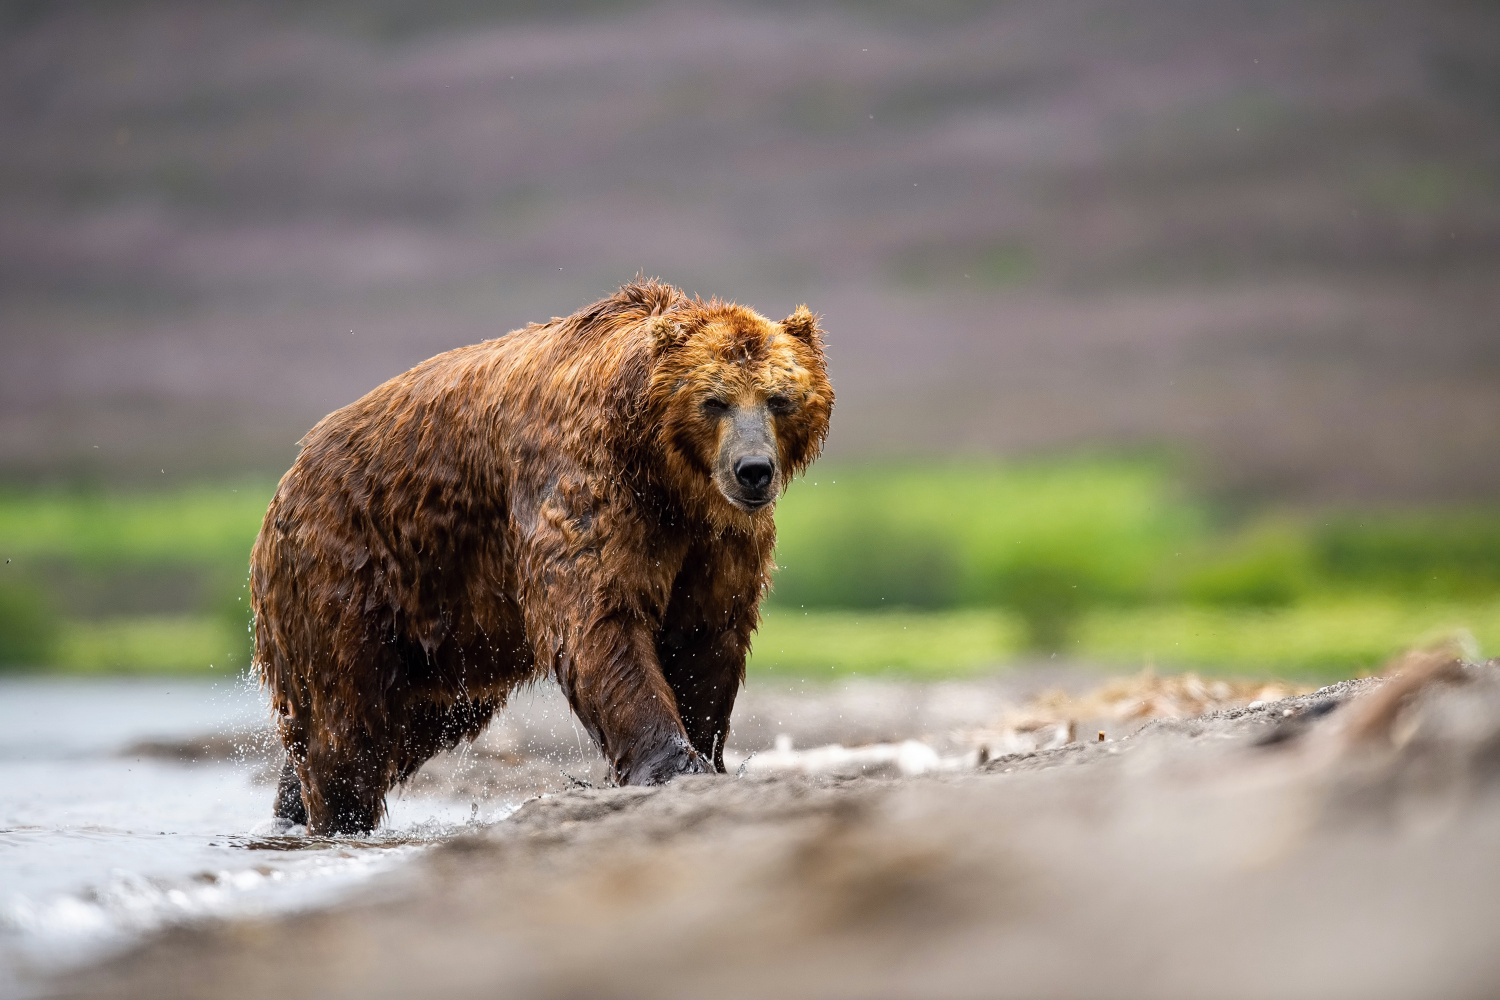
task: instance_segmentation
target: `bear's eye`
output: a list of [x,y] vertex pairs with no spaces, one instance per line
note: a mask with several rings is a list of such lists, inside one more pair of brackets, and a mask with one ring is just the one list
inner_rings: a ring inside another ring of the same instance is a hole
[[767,399],[767,405],[771,412],[777,414],[787,414],[793,411],[796,407],[795,401],[786,396],[777,394],[772,396]]
[[722,414],[727,413],[730,408],[730,403],[726,400],[714,397],[710,397],[702,402],[702,408],[709,413],[714,414]]

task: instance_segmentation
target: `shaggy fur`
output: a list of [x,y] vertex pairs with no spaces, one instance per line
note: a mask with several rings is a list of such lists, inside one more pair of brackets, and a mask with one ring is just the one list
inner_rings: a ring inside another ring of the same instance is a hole
[[[834,400],[816,320],[805,308],[776,324],[741,306],[687,298],[675,288],[652,281],[635,283],[578,313],[437,356],[326,417],[309,433],[269,507],[251,558],[256,657],[289,758],[276,799],[276,814],[321,833],[370,830],[382,817],[385,793],[436,753],[477,735],[517,685],[551,674],[621,783],[660,783],[680,773],[723,768],[721,751],[772,565],[774,499],[821,449]],[[743,466],[765,454],[769,485]]]

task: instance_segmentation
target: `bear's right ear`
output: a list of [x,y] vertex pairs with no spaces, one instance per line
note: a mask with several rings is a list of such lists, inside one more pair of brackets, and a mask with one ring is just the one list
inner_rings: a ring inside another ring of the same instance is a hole
[[679,347],[687,341],[692,331],[678,319],[668,316],[660,316],[652,319],[649,328],[654,349],[660,353]]
[[818,326],[818,318],[805,305],[801,305],[789,316],[782,323],[783,328],[791,335],[804,342],[815,346],[819,343],[821,332]]

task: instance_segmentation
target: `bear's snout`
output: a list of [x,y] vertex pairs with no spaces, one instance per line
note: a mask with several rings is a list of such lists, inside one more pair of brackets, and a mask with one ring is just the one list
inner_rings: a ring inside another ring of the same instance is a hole
[[768,456],[758,455],[750,455],[739,458],[735,463],[734,470],[736,481],[747,490],[761,495],[768,489],[774,477],[774,464]]
[[714,477],[722,493],[733,505],[746,512],[753,513],[769,505],[776,499],[779,483],[776,434],[771,414],[764,402],[734,406],[728,412],[721,439]]

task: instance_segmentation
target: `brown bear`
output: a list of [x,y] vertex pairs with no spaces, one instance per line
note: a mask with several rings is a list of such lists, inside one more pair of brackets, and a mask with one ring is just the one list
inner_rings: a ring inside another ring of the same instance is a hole
[[639,280],[579,312],[432,358],[325,418],[309,432],[269,507],[251,557],[256,662],[288,754],[274,808],[283,827],[302,822],[315,834],[369,831],[381,820],[386,792],[436,754],[478,734],[518,684],[554,676],[620,784],[661,784],[682,773],[723,771],[724,738],[773,564],[773,502],[822,449],[834,400],[817,320],[804,306],[777,324],[740,305],[690,298],[667,284]]

